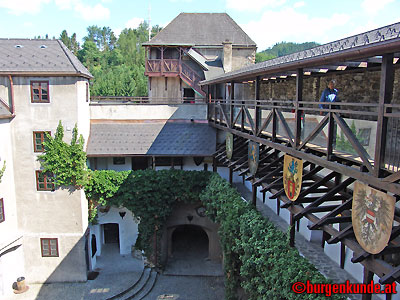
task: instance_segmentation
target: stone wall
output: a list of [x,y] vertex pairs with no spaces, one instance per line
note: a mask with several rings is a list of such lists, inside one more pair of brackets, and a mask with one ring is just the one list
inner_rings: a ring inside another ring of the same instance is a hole
[[[322,92],[326,87],[328,82],[332,79],[336,79],[336,87],[339,92],[341,102],[367,103],[377,103],[379,98],[380,78],[380,71],[366,71],[364,72],[353,72],[342,74],[340,73],[328,74],[320,76],[304,76],[303,101],[318,101]],[[282,79],[274,81],[262,81],[261,86],[260,98],[264,100],[272,99],[279,100],[294,100],[296,97],[296,82],[295,77]],[[396,67],[395,73],[393,99],[393,103],[400,104],[400,68]],[[247,84],[248,93],[249,99],[254,99],[254,84]]]

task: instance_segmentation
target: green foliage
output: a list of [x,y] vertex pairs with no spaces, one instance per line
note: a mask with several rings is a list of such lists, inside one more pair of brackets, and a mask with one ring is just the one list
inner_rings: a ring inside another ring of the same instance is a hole
[[77,33],[73,33],[71,37],[69,37],[67,31],[65,30],[63,30],[59,37],[61,41],[65,44],[66,47],[70,50],[76,55],[77,55],[79,48],[80,47],[78,41],[77,43],[76,34]]
[[[206,188],[200,195],[200,199],[206,207],[208,214],[212,219],[220,224],[219,232],[224,253],[226,278],[226,299],[235,299],[236,289],[240,284],[252,300],[266,299],[325,299],[324,295],[312,294],[295,294],[291,289],[292,284],[298,281],[305,283],[308,279],[313,283],[325,283],[329,282],[304,258],[300,256],[297,250],[288,246],[287,237],[250,205],[242,200],[239,194],[230,187],[228,183],[217,174],[212,174]],[[337,295],[333,295],[331,299],[343,299]]]
[[44,142],[44,154],[39,156],[38,159],[40,161],[43,168],[43,172],[53,174],[54,178],[53,178],[55,186],[74,186],[79,189],[86,185],[87,181],[86,159],[86,155],[83,149],[84,145],[84,140],[81,134],[78,138],[77,126],[74,127],[70,144],[63,141],[64,133],[63,127],[60,121],[53,139],[48,133]]
[[[146,255],[154,259],[154,238],[160,239],[163,227],[176,204],[180,202],[188,203],[201,200],[207,211],[207,215],[214,221],[220,224],[219,234],[224,255],[224,265],[226,277],[226,299],[235,299],[237,287],[242,286],[252,300],[267,299],[324,299],[322,295],[312,294],[297,295],[291,289],[291,285],[298,281],[305,282],[309,280],[314,283],[324,283],[328,282],[305,258],[301,257],[296,249],[289,247],[287,237],[250,205],[243,201],[235,189],[231,188],[227,182],[216,173],[191,171],[171,170],[141,170],[124,172],[108,171],[94,171],[85,190],[88,198],[103,205],[123,206],[129,209],[139,221],[139,235],[136,247],[145,251]],[[331,299],[343,299],[334,294]]]
[[280,42],[269,48],[256,54],[256,63],[267,60],[301,51],[305,50],[310,49],[319,45],[318,43],[312,42],[299,43],[287,42]]
[[2,178],[4,174],[6,167],[6,160],[5,162],[4,160],[2,169],[0,169],[0,184],[2,179]]

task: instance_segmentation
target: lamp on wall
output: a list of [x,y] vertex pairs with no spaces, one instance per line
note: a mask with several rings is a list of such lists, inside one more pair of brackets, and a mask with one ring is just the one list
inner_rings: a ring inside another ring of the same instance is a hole
[[123,212],[119,212],[120,217],[123,219],[126,214],[126,213],[124,210]]
[[190,222],[193,220],[193,216],[192,215],[188,215],[187,218],[189,221]]

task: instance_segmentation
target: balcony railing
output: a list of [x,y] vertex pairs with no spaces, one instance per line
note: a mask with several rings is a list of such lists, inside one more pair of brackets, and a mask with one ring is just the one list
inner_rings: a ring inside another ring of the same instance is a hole
[[[290,144],[292,148],[306,149],[323,153],[329,152],[340,158],[356,161],[368,171],[373,172],[377,165],[375,161],[377,148],[381,147],[377,138],[378,127],[379,107],[378,103],[363,103],[362,107],[359,103],[348,103],[344,102],[329,104],[323,109],[319,108],[319,102],[300,101],[297,105],[296,100],[230,100],[214,99],[209,101],[209,120],[221,126],[252,133],[255,136],[267,137]],[[380,168],[393,172],[399,172],[400,166],[400,104],[385,104],[383,112],[388,119],[385,135],[386,135],[386,154]],[[300,127],[296,131],[296,114],[298,110],[301,116]]]
[[180,74],[179,59],[147,59],[146,62],[146,73],[167,73]]

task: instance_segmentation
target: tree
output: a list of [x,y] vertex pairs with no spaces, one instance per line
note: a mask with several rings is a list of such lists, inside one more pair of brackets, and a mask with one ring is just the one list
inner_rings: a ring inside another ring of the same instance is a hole
[[105,27],[101,28],[98,26],[94,25],[87,27],[88,34],[85,38],[84,36],[84,41],[92,41],[97,45],[98,49],[102,51],[113,50],[117,39],[116,38],[113,32],[110,27]]
[[290,54],[297,52],[302,51],[318,46],[320,44],[313,42],[308,42],[297,44],[299,43],[285,42],[281,42],[276,44],[271,48],[267,48],[267,49],[256,54],[256,62],[259,62]]

